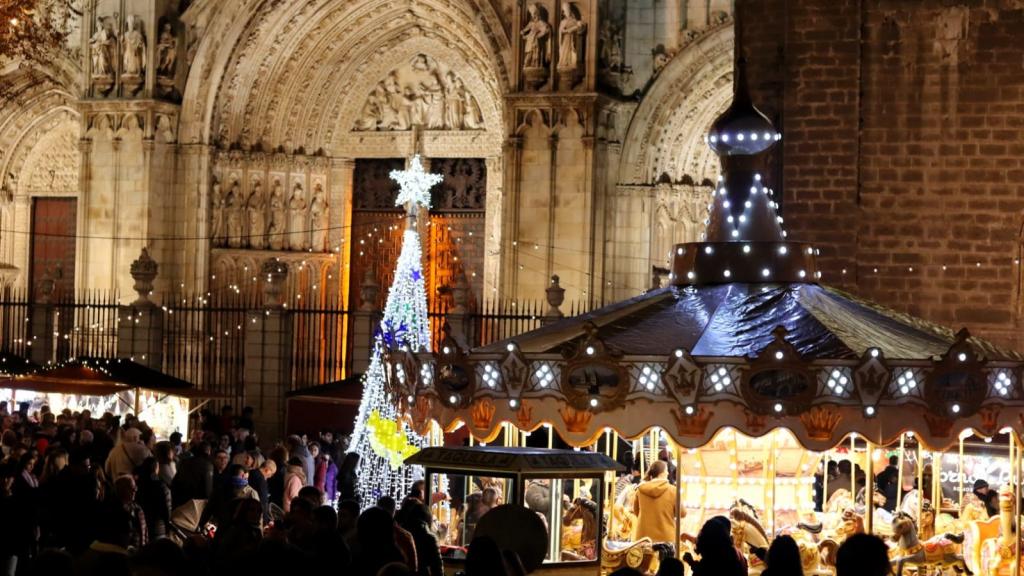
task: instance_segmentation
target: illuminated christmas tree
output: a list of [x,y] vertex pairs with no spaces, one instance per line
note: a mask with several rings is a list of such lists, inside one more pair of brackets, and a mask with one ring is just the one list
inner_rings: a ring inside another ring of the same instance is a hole
[[389,494],[399,500],[407,493],[413,480],[414,469],[401,465],[402,458],[423,444],[423,439],[409,428],[396,408],[397,402],[387,393],[382,355],[386,348],[405,348],[418,352],[429,352],[430,338],[420,239],[416,224],[416,214],[420,208],[429,208],[431,188],[442,180],[442,176],[425,172],[418,155],[412,159],[409,169],[392,171],[390,175],[401,187],[395,204],[407,209],[407,222],[392,284],[389,290],[381,324],[375,335],[369,367],[363,379],[363,393],[350,445],[361,457],[358,470],[359,492],[364,507],[374,505],[378,497]]

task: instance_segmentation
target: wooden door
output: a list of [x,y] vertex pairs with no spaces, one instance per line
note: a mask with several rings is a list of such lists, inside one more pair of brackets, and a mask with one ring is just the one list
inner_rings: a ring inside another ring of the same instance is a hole
[[70,296],[74,294],[75,274],[77,198],[55,198],[39,197],[33,198],[29,280],[33,297],[38,298],[44,280],[48,277],[55,281],[54,297]]

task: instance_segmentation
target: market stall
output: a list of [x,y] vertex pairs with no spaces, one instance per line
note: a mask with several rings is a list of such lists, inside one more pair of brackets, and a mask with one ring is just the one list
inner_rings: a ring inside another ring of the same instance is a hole
[[125,358],[79,358],[48,367],[40,367],[11,378],[1,385],[0,396],[14,399],[15,404],[28,403],[30,413],[38,410],[45,404],[57,413],[65,408],[76,411],[88,410],[96,416],[108,412],[116,416],[132,413],[148,424],[161,439],[176,431],[186,434],[188,425],[189,414],[210,398],[218,395],[196,389],[191,383],[162,373]]
[[[516,445],[522,435],[548,426],[573,447],[599,447],[606,437],[631,439],[640,471],[660,459],[676,466],[677,507],[683,511],[673,544],[678,550],[710,515],[730,516],[737,545],[747,553],[752,572],[757,570],[756,550],[781,533],[793,534],[801,544],[807,571],[831,571],[835,548],[851,533],[866,531],[890,536],[894,568],[963,568],[966,556],[984,576],[1019,572],[1020,539],[1016,531],[1021,489],[1021,430],[1024,425],[1023,356],[975,337],[879,306],[819,283],[818,247],[788,239],[767,174],[766,153],[782,136],[751,103],[742,65],[737,69],[735,101],[708,131],[707,143],[721,157],[722,169],[709,209],[705,241],[675,246],[670,286],[470,352],[447,336],[434,354],[389,348],[385,359],[388,385],[411,425],[423,434],[435,427],[449,431],[465,425],[476,440]],[[976,508],[962,486],[973,463],[961,440],[972,435],[998,440],[1005,466],[991,486],[999,495],[999,527],[973,525]],[[627,529],[632,504],[620,501],[610,483],[604,509],[612,539],[636,539]],[[896,507],[873,488],[890,455],[895,456]],[[941,477],[956,467],[957,490],[949,495]],[[935,529],[941,516],[955,536],[947,542]],[[958,542],[974,530],[976,541]]]

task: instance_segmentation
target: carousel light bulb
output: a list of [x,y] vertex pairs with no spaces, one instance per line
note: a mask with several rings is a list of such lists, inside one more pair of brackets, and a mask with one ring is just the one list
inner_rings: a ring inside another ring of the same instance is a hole
[[750,191],[751,194],[756,194],[757,192],[757,187],[755,186],[751,186]]
[[726,279],[727,278],[731,277],[731,272],[728,268],[723,271],[723,275]]
[[591,398],[589,402],[589,404],[592,408],[596,408],[598,405],[598,399],[596,398]]
[[682,255],[685,253],[685,249],[681,247],[676,250],[677,255]]
[[958,354],[958,360],[961,362],[965,362],[967,358],[967,354],[962,352]]
[[506,350],[509,352],[513,352],[515,350],[515,346],[514,343],[508,343],[506,346]]
[[752,207],[752,203],[750,200],[746,200],[744,204],[745,208],[749,208],[748,209]]
[[782,360],[784,357],[784,353],[781,351],[776,351],[774,357],[778,360]]
[[779,254],[782,255],[786,255],[788,252],[788,248],[785,246],[780,246],[779,250]]
[[683,355],[683,350],[681,349],[676,349],[674,353],[676,358],[681,358]]
[[762,269],[761,273],[763,277],[768,277],[770,274],[770,270],[767,268],[763,268],[765,269]]
[[713,253],[713,248],[710,246],[706,246],[704,250],[705,253],[709,255]]
[[754,177],[755,181],[761,181],[762,178],[760,173],[756,173]]
[[594,355],[595,351],[594,347],[592,346],[587,346],[586,350],[586,354],[591,356]]
[[874,416],[876,411],[876,410],[874,406],[869,406],[865,408],[865,412],[867,416]]
[[510,399],[509,402],[509,406],[514,409],[517,408],[518,402],[516,399]]
[[743,253],[748,254],[749,254],[751,250],[750,246],[745,244],[743,247]]
[[960,413],[961,408],[959,404],[953,404],[951,408],[953,413],[956,414]]
[[871,347],[870,352],[871,357],[876,358],[879,356],[879,350],[876,348],[872,348]]
[[695,277],[695,273],[693,271],[689,271],[687,274],[687,278],[692,281]]
[[743,141],[744,139],[744,134],[741,132],[740,131],[737,135],[737,140],[739,141]]
[[723,203],[723,207],[727,209],[731,207],[731,205],[730,201],[726,200]]
[[734,222],[734,217],[731,215],[730,214],[727,218],[727,222],[732,223]]
[[685,409],[685,413],[688,415],[692,415],[694,412],[694,407],[692,406],[686,406]]
[[448,399],[450,404],[455,404],[459,401],[457,396],[453,394],[454,395],[450,395]]
[[450,354],[451,351],[449,347],[448,346],[444,346],[442,349],[442,353],[446,355]]
[[739,236],[739,231],[737,230],[732,230],[731,235],[734,238],[738,238]]
[[741,223],[745,223],[746,219],[746,216],[742,214],[739,217],[739,222]]
[[775,412],[781,412],[783,409],[783,407],[781,403],[776,403],[774,406],[774,407]]

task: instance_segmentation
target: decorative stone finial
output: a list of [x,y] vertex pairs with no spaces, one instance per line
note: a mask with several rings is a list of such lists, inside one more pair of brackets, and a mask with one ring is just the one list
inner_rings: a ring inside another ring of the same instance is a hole
[[553,275],[549,286],[545,289],[547,303],[550,306],[544,316],[548,319],[555,319],[564,317],[562,312],[559,308],[564,301],[565,289],[560,286],[560,280],[558,275]]
[[148,298],[153,289],[153,282],[157,276],[158,272],[158,265],[156,261],[151,258],[145,245],[141,251],[140,256],[130,264],[130,273],[134,281],[133,289],[138,293],[138,297],[134,304],[136,305],[145,304],[151,304]]
[[360,286],[360,310],[365,311],[373,311],[377,309],[378,303],[378,297],[381,289],[380,285],[377,281],[373,268],[367,268],[364,274],[364,278]]
[[282,307],[284,303],[283,296],[283,287],[288,275],[288,265],[275,258],[266,260],[261,267],[261,274],[264,278],[263,295],[263,304],[265,308],[278,308]]

